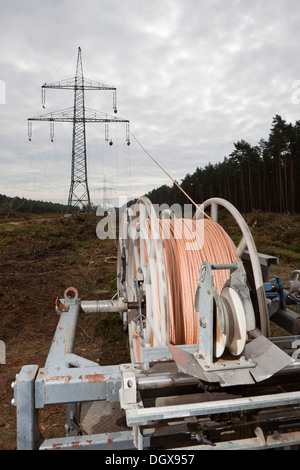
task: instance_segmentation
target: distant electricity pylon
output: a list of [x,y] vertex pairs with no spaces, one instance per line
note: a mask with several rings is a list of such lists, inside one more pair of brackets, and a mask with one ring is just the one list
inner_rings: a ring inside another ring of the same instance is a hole
[[[99,191],[102,192],[102,208],[105,210],[109,209],[113,204],[113,193],[115,193],[115,190],[112,182],[107,180],[107,179],[104,174],[104,177],[102,181],[101,180],[102,186],[98,187]],[[112,185],[108,187],[108,183]]]
[[28,118],[28,135],[30,142],[32,138],[32,121],[50,121],[50,136],[52,143],[54,139],[54,122],[73,122],[72,151],[71,182],[68,201],[68,209],[70,212],[73,206],[81,206],[89,211],[91,207],[90,195],[88,186],[86,144],[86,134],[85,125],[87,122],[100,123],[105,123],[105,139],[112,146],[112,140],[109,140],[109,123],[125,123],[126,129],[126,137],[127,145],[130,145],[129,121],[90,109],[85,107],[85,90],[113,90],[113,108],[115,113],[117,113],[116,94],[116,88],[93,81],[84,78],[82,64],[81,49],[79,46],[77,59],[76,74],[74,78],[66,79],[53,83],[45,83],[42,87],[42,105],[45,109],[45,94],[46,88],[74,90],[74,107],[34,117]]

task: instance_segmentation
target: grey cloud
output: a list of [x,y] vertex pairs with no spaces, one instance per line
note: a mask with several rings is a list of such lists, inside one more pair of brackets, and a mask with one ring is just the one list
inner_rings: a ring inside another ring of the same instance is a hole
[[[29,1],[14,0],[3,4],[0,22],[0,80],[6,81],[7,103],[0,106],[0,157],[1,193],[66,202],[68,192],[71,160],[71,127],[59,124],[55,125],[55,143],[49,144],[49,123],[34,123],[32,144],[27,141],[27,118],[41,113],[40,87],[44,83],[74,76],[78,46],[82,46],[84,74],[89,78],[118,87],[118,115],[131,121],[131,129],[145,147],[175,179],[179,180],[199,166],[220,161],[233,150],[233,142],[244,138],[255,144],[268,134],[273,115],[278,113],[287,120],[294,121],[299,118],[299,107],[291,102],[293,80],[300,79],[297,50],[300,41],[298,0],[152,0],[108,0],[79,2],[79,0]],[[131,189],[138,196],[162,184],[172,184],[166,175],[146,156],[133,139],[131,147],[124,150],[122,131],[118,132],[118,159],[109,159],[108,149],[103,146],[103,129],[93,128],[88,130],[88,164],[91,192],[97,200],[99,183],[105,173],[115,181],[120,192]],[[47,90],[46,98],[47,112],[72,105],[72,93]],[[86,95],[87,106],[112,113],[111,96],[93,93]]]

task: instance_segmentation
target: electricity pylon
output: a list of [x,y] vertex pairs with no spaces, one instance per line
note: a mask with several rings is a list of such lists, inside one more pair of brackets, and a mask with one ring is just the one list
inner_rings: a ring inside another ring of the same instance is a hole
[[108,129],[109,123],[125,123],[126,129],[126,140],[128,145],[130,145],[129,121],[90,109],[85,107],[85,90],[109,90],[113,91],[113,108],[115,113],[117,113],[116,97],[116,88],[112,86],[106,85],[90,80],[84,78],[82,64],[81,49],[79,46],[78,51],[76,70],[76,74],[74,78],[66,79],[52,83],[45,83],[42,87],[42,105],[45,109],[45,92],[47,88],[74,90],[74,105],[73,107],[30,118],[28,120],[28,131],[29,141],[32,137],[32,121],[50,121],[50,135],[52,143],[54,139],[54,122],[73,122],[72,151],[71,180],[68,202],[68,211],[71,211],[72,207],[81,206],[89,211],[91,207],[90,195],[88,185],[86,143],[86,136],[85,123],[105,123],[105,140],[108,140]]

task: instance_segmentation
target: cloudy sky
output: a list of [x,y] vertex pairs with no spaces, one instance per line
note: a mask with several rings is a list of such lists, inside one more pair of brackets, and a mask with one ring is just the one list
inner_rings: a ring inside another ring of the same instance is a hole
[[[233,151],[233,143],[243,138],[253,144],[268,136],[273,116],[279,114],[290,123],[300,119],[300,68],[299,55],[300,33],[300,5],[298,0],[88,0],[83,2],[76,0],[1,0],[0,37],[0,194],[66,203],[70,186],[72,125],[56,123],[54,142],[50,143],[49,122],[33,122],[32,142],[27,141],[27,118],[73,106],[72,90],[46,90],[46,110],[41,108],[41,85],[74,76],[78,46],[82,49],[83,67],[86,78],[115,86],[118,91],[118,116],[130,120],[131,131],[154,158],[178,181],[196,168],[221,161]],[[92,201],[97,204],[101,201],[103,187],[107,197],[123,196],[136,197],[162,184],[171,184],[170,180],[145,154],[133,139],[130,148],[125,143],[125,131],[122,125],[111,126],[110,133],[115,145],[110,146],[104,141],[104,124],[87,124],[89,185]],[[111,92],[94,91],[86,94],[86,107],[113,114]]]

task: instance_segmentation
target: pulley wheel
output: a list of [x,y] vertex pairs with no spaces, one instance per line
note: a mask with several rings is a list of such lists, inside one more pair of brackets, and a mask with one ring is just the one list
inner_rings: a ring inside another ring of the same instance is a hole
[[239,356],[243,351],[246,343],[247,335],[246,319],[245,316],[243,303],[237,291],[231,287],[226,287],[222,290],[221,297],[223,302],[225,315],[225,333],[219,341],[220,343],[224,344],[224,339],[226,344],[226,348],[231,355],[235,356]]

